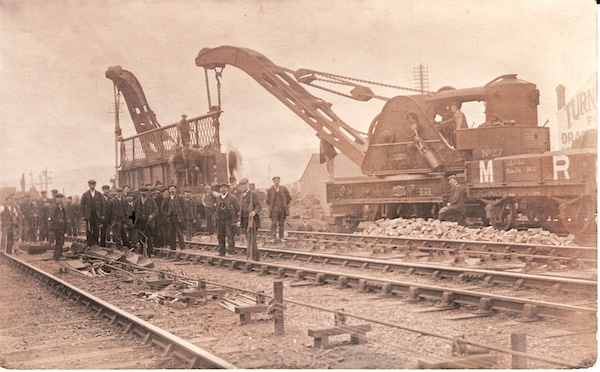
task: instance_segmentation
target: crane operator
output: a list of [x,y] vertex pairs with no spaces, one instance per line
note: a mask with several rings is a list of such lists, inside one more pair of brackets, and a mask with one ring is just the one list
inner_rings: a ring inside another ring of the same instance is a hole
[[465,115],[460,109],[462,104],[457,102],[452,102],[450,105],[450,112],[452,113],[452,117],[437,124],[438,127],[444,127],[444,133],[451,133],[451,136],[445,136],[453,147],[456,147],[456,130],[461,129],[467,129],[468,127]]

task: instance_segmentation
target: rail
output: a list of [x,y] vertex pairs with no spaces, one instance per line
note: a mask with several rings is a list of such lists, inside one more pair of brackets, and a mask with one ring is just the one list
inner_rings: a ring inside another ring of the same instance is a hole
[[171,354],[187,362],[189,368],[203,368],[236,369],[236,366],[172,334],[149,323],[110,304],[66,282],[6,253],[5,253],[1,256],[11,264],[33,276],[52,288],[57,293],[68,297],[85,306],[85,308],[96,312],[97,316],[103,316],[109,318],[112,324],[117,324],[124,327],[127,332],[132,332],[143,337],[144,343],[152,343],[162,348],[165,354]]
[[[329,312],[349,318],[353,318],[385,326],[404,330],[424,335],[447,340],[461,344],[474,346],[510,355],[514,357],[520,357],[571,368],[579,368],[578,365],[561,360],[546,356],[542,356],[505,348],[498,346],[474,341],[452,335],[436,332],[428,331],[404,324],[394,323],[343,311],[343,309],[332,309],[304,302],[297,301],[286,298],[283,302],[313,309],[325,312]],[[189,277],[155,269],[143,268],[145,271],[150,271],[162,274],[165,278],[175,278],[183,282],[187,280],[188,284],[194,284],[199,285],[200,282],[251,294],[264,296],[266,298],[273,298],[273,296],[261,292],[259,293],[227,284]],[[580,315],[589,314],[591,309],[579,307],[557,304],[552,304],[535,301],[525,301],[530,305],[539,306],[539,305],[551,307],[554,306],[563,310],[574,310]],[[228,259],[219,257],[213,264],[219,264],[218,261],[222,264],[226,261],[230,261],[232,269],[242,268],[241,263],[245,263],[244,267],[247,271],[253,268],[249,266],[250,262],[237,259],[237,258]],[[176,257],[185,256],[190,256],[182,252],[174,252]],[[263,265],[260,271],[265,273],[265,264],[256,262],[255,265]],[[159,249],[162,253],[166,253],[168,258],[171,252],[168,250]],[[138,269],[143,269],[141,267],[128,263],[128,266]],[[112,261],[104,257],[94,257],[103,261]],[[500,296],[499,298],[507,299],[507,297]],[[484,298],[489,299],[490,295]],[[239,266],[234,263],[239,262]]]

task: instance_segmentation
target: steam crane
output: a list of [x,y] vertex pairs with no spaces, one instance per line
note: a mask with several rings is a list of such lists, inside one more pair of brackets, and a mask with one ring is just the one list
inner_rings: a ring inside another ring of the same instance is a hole
[[121,68],[121,66],[112,66],[107,69],[105,75],[108,79],[112,80],[117,89],[123,94],[137,133],[141,133],[161,127],[157,120],[155,114],[150,108],[140,83],[134,75],[130,72]]
[[[364,176],[327,182],[326,193],[335,222],[351,219],[355,221],[377,218],[416,217],[436,217],[439,209],[448,200],[449,188],[445,179],[452,174],[468,187],[467,217],[480,218],[500,229],[512,229],[518,213],[530,215],[541,224],[558,213],[563,223],[570,231],[578,232],[572,221],[586,221],[586,226],[594,226],[596,178],[571,176],[586,169],[576,169],[576,164],[588,164],[595,159],[595,154],[586,149],[572,153],[550,153],[549,129],[538,124],[539,93],[535,84],[519,79],[516,74],[501,75],[482,86],[458,89],[447,87],[431,92],[379,83],[306,69],[292,70],[278,66],[257,51],[230,46],[201,49],[195,61],[196,65],[208,69],[222,70],[228,64],[243,70],[314,129],[326,153],[335,154],[334,148],[340,151],[361,168]],[[321,89],[360,101],[376,98],[386,101],[381,111],[373,120],[366,135],[350,127],[333,112],[330,103],[312,95],[301,84]],[[465,102],[481,102],[485,109],[485,121],[472,128],[443,127],[452,116],[451,106],[459,107]],[[416,93],[388,98],[375,95],[364,83],[408,90]],[[319,81],[352,87],[348,95],[317,85]],[[565,181],[559,177],[559,171],[564,173]],[[578,214],[586,217],[575,218]]]

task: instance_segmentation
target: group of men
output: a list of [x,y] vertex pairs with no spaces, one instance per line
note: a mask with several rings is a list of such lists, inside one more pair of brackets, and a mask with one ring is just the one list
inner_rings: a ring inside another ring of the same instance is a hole
[[[0,206],[0,215],[2,226],[2,248],[8,253],[12,253],[15,239],[24,242],[46,242],[50,244],[58,245],[62,248],[65,233],[71,236],[77,236],[77,224],[79,209],[73,202],[73,197],[68,197],[65,203],[64,195],[53,189],[49,198],[46,190],[41,190],[39,199],[33,201],[29,193],[24,194],[19,200],[15,200],[15,195],[11,194],[5,198],[5,203]],[[55,253],[55,259],[60,256],[58,250]]]
[[[117,188],[115,197],[110,197],[95,190],[96,180],[88,180],[89,189],[81,196],[81,214],[86,223],[86,232],[87,246],[105,245],[111,230],[113,241],[118,244],[137,249],[146,256],[152,257],[154,246],[162,247],[167,246],[173,250],[185,248],[183,233],[185,229],[187,240],[191,240],[193,234],[200,220],[199,209],[203,210],[208,235],[212,235],[216,226],[220,255],[235,254],[235,237],[236,227],[240,227],[246,235],[248,244],[248,258],[258,260],[258,250],[256,242],[256,232],[259,227],[262,207],[260,200],[250,188],[248,179],[244,178],[232,191],[229,183],[219,183],[219,192],[215,191],[210,183],[204,183],[204,192],[199,201],[192,197],[190,189],[185,189],[183,195],[179,194],[177,185],[171,185],[167,188],[141,186],[134,200],[134,192],[125,192],[123,188]],[[280,186],[280,177],[273,177],[273,185],[267,192],[266,205],[270,212],[272,241],[284,239],[284,226],[291,198],[289,191],[284,186]]]
[[[260,215],[263,207],[255,192],[250,189],[249,179],[245,178],[240,180],[238,185],[232,192],[230,183],[219,183],[219,192],[212,192],[208,187],[201,200],[207,209],[207,220],[211,216],[213,209],[217,228],[218,249],[219,255],[223,256],[227,253],[235,256],[235,228],[239,226],[245,234],[247,243],[247,258],[258,262],[259,258],[256,236],[257,231],[260,226]],[[268,209],[271,220],[271,242],[278,240],[284,241],[284,229],[285,219],[289,212],[289,205],[292,197],[286,187],[280,185],[280,177],[276,176],[273,180],[273,185],[267,192],[265,205]],[[276,232],[280,233],[277,239]]]

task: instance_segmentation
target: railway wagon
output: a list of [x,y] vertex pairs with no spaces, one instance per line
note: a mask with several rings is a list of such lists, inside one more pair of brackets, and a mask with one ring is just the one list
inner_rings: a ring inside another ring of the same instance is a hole
[[501,157],[493,159],[466,162],[466,183],[468,187],[470,199],[480,199],[486,203],[486,216],[495,228],[506,229],[513,227],[518,214],[522,214],[532,221],[537,221],[542,225],[550,218],[558,218],[569,232],[574,234],[593,233],[596,228],[596,215],[597,193],[596,173],[597,153],[596,149],[568,149],[557,151],[549,151],[542,154],[529,154]]

